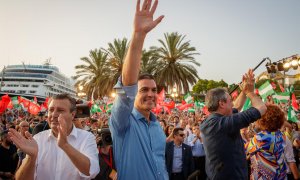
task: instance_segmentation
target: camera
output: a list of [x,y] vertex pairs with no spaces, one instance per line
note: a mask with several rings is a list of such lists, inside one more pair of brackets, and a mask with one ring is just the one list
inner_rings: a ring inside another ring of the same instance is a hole
[[83,104],[76,104],[76,113],[75,118],[83,118],[90,117],[90,110],[88,106],[89,105]]
[[111,133],[109,129],[110,128],[100,128],[102,129],[98,129],[97,133],[98,133],[101,138],[101,139],[98,144],[98,146],[103,147],[103,146],[112,145],[112,140]]

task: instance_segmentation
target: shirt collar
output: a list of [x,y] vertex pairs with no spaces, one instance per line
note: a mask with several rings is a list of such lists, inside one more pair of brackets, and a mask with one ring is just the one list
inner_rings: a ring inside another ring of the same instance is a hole
[[[143,119],[145,121],[147,121],[145,117],[135,108],[134,107],[132,113],[138,120],[142,120]],[[155,122],[157,120],[155,115],[151,112],[150,113],[150,121]]]
[[182,143],[178,146],[174,143],[174,140],[173,143],[174,146],[179,148],[180,147],[182,147]]
[[[78,130],[77,129],[74,125],[73,123],[73,125],[71,133],[67,136],[69,137],[70,136],[71,137],[72,136],[76,139],[78,134]],[[48,138],[52,137],[55,138],[56,138],[53,133],[51,129],[49,129],[49,133]]]

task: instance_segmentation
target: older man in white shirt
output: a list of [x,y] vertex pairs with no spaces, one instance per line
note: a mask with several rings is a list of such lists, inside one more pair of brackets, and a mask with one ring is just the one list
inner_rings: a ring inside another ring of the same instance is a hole
[[54,180],[69,179],[90,179],[96,176],[99,171],[98,153],[96,145],[95,137],[89,132],[79,129],[74,126],[72,121],[76,113],[76,101],[67,94],[61,94],[52,97],[48,107],[48,123],[51,129],[42,132],[37,134],[33,137],[27,132],[25,134],[28,139],[24,138],[13,129],[10,129],[9,135],[12,141],[23,151],[27,154],[27,155],[20,168],[16,173],[16,179],[24,179],[28,180],[37,179],[49,180],[56,179]]

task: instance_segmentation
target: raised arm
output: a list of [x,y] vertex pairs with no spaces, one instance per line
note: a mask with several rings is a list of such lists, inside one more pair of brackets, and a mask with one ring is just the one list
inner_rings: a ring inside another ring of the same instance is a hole
[[[248,72],[243,77],[243,82],[240,86],[241,89],[244,94],[250,99],[252,106],[253,107],[257,109],[260,112],[261,116],[264,115],[267,109],[264,102],[261,99],[261,98],[254,93],[254,75],[252,70],[250,68]],[[243,98],[245,104],[245,97],[244,99]]]
[[144,0],[142,7],[140,7],[140,0],[137,0],[136,11],[134,21],[134,29],[131,40],[129,48],[125,58],[122,70],[122,82],[124,86],[127,86],[132,85],[137,83],[138,76],[140,68],[140,62],[142,54],[142,50],[145,38],[146,38],[147,33],[151,31],[152,29],[156,27],[156,25],[160,23],[164,16],[160,16],[155,20],[153,20],[153,16],[155,12],[158,2],[158,0],[155,0],[155,1],[152,6],[152,0]]
[[32,180],[34,179],[34,175],[36,163],[36,161],[38,153],[38,146],[36,141],[34,140],[29,132],[25,132],[25,137],[26,135],[27,139],[19,134],[16,130],[12,129],[9,130],[9,135],[11,139],[16,145],[19,148],[25,153],[27,154],[22,164],[16,173],[15,178],[16,176],[16,180],[20,179],[20,180],[24,179],[28,180]]

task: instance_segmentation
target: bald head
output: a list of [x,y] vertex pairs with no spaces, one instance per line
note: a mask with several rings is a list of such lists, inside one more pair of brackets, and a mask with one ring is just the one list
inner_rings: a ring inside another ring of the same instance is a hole
[[27,121],[23,121],[19,124],[20,128],[20,131],[23,136],[25,132],[29,130],[29,123]]

